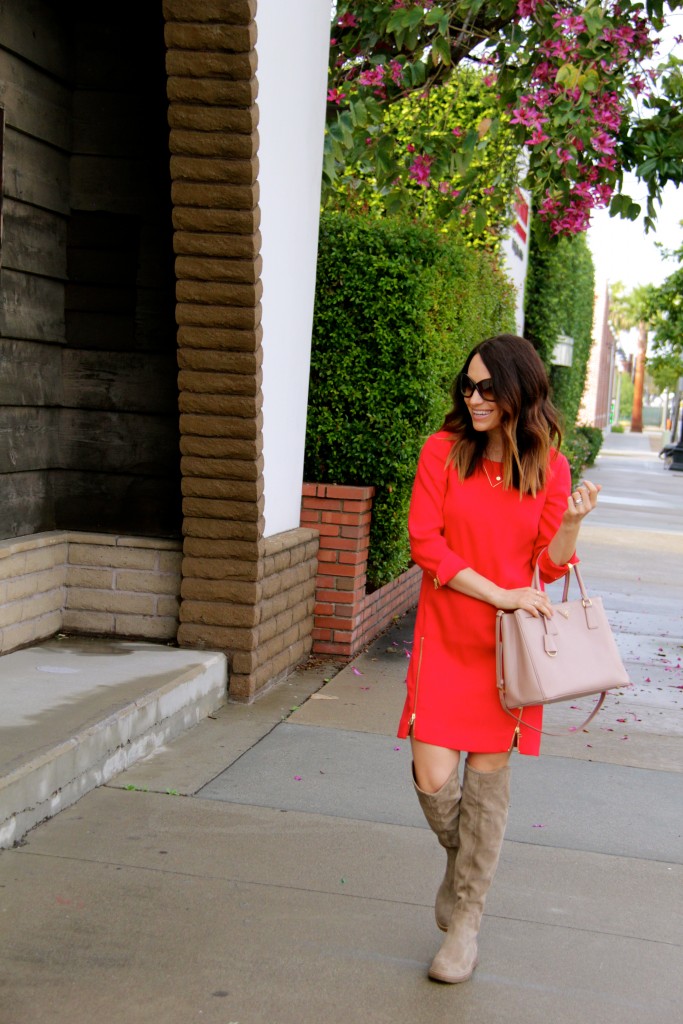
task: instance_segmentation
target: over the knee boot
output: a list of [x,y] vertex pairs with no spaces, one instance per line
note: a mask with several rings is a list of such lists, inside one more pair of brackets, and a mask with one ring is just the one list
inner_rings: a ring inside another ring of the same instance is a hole
[[447,935],[429,970],[430,978],[449,983],[457,983],[469,979],[476,967],[478,954],[477,939],[486,896],[497,867],[507,820],[510,785],[510,770],[508,766],[491,773],[479,772],[466,765],[460,806],[459,837],[460,843],[455,862],[455,891],[456,903],[449,923]]
[[427,793],[418,787],[413,767],[413,783],[423,812],[428,823],[447,853],[447,862],[445,874],[436,895],[435,910],[436,923],[441,930],[446,931],[455,905],[454,877],[456,856],[458,845],[458,824],[461,790],[457,765],[451,774],[440,789],[434,793]]

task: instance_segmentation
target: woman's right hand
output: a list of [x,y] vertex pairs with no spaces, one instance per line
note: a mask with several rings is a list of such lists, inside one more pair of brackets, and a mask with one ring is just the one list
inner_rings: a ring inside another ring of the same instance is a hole
[[549,618],[553,613],[551,602],[547,594],[532,587],[526,587],[517,589],[501,590],[501,600],[496,606],[506,611],[513,611],[517,609],[522,609],[537,617],[544,615]]

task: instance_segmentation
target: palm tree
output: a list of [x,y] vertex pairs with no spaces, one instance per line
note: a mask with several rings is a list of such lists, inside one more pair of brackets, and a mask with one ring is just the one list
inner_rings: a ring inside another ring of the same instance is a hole
[[652,285],[637,286],[629,293],[625,293],[623,283],[617,282],[611,287],[610,302],[610,323],[616,334],[638,327],[638,339],[633,382],[634,386],[631,420],[631,433],[643,433],[643,397],[649,328],[652,320],[651,299]]

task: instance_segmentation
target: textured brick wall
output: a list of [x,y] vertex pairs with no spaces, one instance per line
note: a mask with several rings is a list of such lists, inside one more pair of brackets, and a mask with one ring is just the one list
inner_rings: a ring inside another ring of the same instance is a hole
[[184,552],[179,644],[225,650],[230,660],[230,698],[245,702],[296,666],[310,651],[318,535],[304,528],[264,539],[262,407],[261,245],[259,212],[255,0],[163,0],[167,59],[175,263],[176,270]]
[[181,543],[171,540],[109,536],[85,534],[69,534],[66,574],[66,597],[62,628],[69,632],[142,637],[149,639],[174,640],[177,634],[180,586]]
[[415,565],[397,579],[370,594],[366,593],[366,573],[374,488],[310,483],[304,483],[302,491],[301,524],[318,530],[320,538],[312,651],[317,654],[351,657],[400,615],[416,605],[422,571]]
[[38,534],[23,538],[0,542],[0,653],[4,653],[52,635],[61,629],[66,583],[67,537],[63,532]]
[[51,636],[62,629],[72,632],[173,640],[177,632],[181,557],[180,542],[161,539],[124,537],[58,531],[0,542],[0,654]]

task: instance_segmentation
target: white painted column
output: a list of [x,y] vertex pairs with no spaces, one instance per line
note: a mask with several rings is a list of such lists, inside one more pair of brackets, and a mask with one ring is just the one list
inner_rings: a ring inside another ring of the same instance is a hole
[[256,20],[257,24],[260,190],[263,272],[263,349],[265,536],[299,527],[319,218],[330,23],[330,0],[258,0]]

